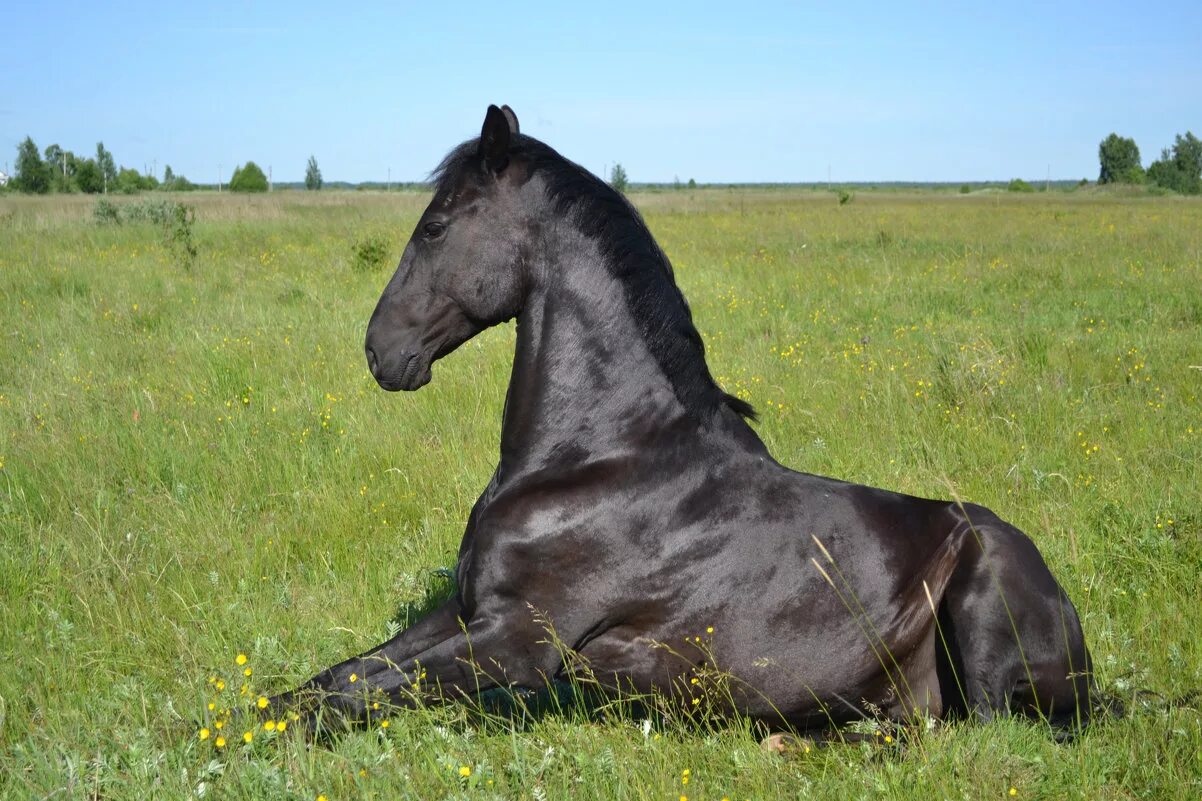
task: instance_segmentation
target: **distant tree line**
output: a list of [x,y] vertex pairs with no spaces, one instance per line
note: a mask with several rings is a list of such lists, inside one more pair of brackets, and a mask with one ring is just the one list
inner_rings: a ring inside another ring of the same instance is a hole
[[1154,162],[1145,170],[1142,165],[1138,147],[1133,139],[1122,137],[1113,132],[1099,144],[1100,174],[1098,184],[1148,184],[1183,194],[1202,194],[1202,141],[1188,131],[1184,135],[1178,134],[1171,148],[1162,149],[1160,158]]
[[10,186],[17,191],[34,194],[81,192],[91,194],[114,192],[130,194],[142,191],[159,189],[177,191],[188,191],[196,187],[183,176],[174,174],[171,167],[166,166],[162,182],[152,175],[145,175],[132,168],[118,167],[111,153],[99,141],[94,157],[84,158],[54,143],[41,152],[28,135],[17,147],[17,158]]

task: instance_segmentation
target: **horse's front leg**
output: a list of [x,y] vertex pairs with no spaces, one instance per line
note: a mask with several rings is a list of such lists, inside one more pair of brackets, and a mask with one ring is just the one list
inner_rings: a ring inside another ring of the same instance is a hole
[[352,717],[359,717],[354,708],[363,705],[352,702],[355,697],[362,696],[363,688],[376,685],[380,675],[403,665],[412,665],[415,656],[446,640],[462,633],[463,625],[460,619],[461,608],[457,598],[453,597],[428,615],[386,642],[363,653],[326,669],[295,689],[275,696],[269,700],[269,709],[276,710],[300,708],[307,712],[312,712],[322,705],[335,707]]
[[370,708],[377,702],[399,705],[410,705],[418,701],[458,700],[498,686],[517,686],[534,689],[545,685],[561,663],[558,652],[547,640],[545,631],[532,620],[527,609],[526,615],[477,615],[465,626],[456,617],[454,625],[441,630],[449,635],[436,642],[433,630],[425,640],[428,646],[417,653],[407,648],[403,657],[396,648],[387,655],[383,653],[395,640],[379,649],[347,661],[319,674],[310,684],[319,704],[306,710],[312,716],[329,712],[344,720],[361,720],[368,717]]

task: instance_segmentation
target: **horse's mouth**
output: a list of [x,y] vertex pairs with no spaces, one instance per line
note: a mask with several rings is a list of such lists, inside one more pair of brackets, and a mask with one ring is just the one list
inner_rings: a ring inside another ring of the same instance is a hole
[[380,387],[388,392],[403,391],[415,391],[429,382],[431,378],[431,367],[427,360],[420,354],[411,354],[399,372],[389,376],[381,375],[376,377]]

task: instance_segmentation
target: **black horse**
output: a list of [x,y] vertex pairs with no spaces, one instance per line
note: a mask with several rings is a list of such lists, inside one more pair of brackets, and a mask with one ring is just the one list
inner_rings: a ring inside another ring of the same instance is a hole
[[324,671],[275,704],[301,703],[349,719],[366,717],[372,696],[398,703],[475,694],[490,687],[541,688],[586,666],[602,687],[661,692],[687,702],[698,673],[717,670],[728,676],[727,708],[771,724],[819,731],[865,715],[866,709],[891,718],[1024,714],[1076,729],[1091,710],[1091,664],[1076,611],[1029,538],[984,507],[918,498],[789,470],[776,462],[747,422],[753,408],[721,390],[706,367],[703,345],[666,257],[631,204],[604,182],[535,139],[521,134],[512,110],[490,106],[480,136],[454,149],[436,170],[436,190],[369,322],[365,349],[370,371],[384,390],[417,390],[431,379],[431,364],[486,328],[516,317],[518,341],[503,415],[499,464],[470,515],[459,552],[456,593],[446,604],[381,646]]

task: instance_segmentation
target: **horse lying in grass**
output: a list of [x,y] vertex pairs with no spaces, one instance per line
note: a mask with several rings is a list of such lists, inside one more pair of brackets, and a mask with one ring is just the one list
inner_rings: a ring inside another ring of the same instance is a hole
[[715,669],[730,677],[726,711],[804,731],[830,730],[872,711],[892,719],[1028,715],[1072,731],[1086,723],[1092,707],[1091,663],[1076,610],[1029,538],[985,507],[913,497],[786,469],[774,460],[748,423],[754,410],[718,387],[706,366],[703,345],[669,263],[636,210],[620,193],[539,141],[521,134],[512,110],[489,106],[480,136],[455,148],[436,171],[435,191],[366,329],[366,357],[372,375],[385,390],[417,390],[431,380],[431,364],[486,328],[516,318],[517,346],[503,416],[498,466],[468,518],[456,568],[457,592],[437,610],[375,649],[323,671],[297,690],[272,698],[272,708],[300,706],[308,715],[363,720],[374,698],[398,704],[475,695],[491,687],[538,688],[569,678],[582,664],[603,688],[661,693],[689,705],[698,673]]

